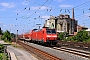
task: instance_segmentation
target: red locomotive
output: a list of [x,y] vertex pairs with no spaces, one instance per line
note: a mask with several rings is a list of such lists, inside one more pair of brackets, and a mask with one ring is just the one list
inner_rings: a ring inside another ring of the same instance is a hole
[[55,45],[57,44],[57,34],[55,29],[43,28],[41,29],[33,29],[30,33],[22,35],[24,39],[25,38],[27,40],[36,42],[45,44],[49,44],[52,45],[50,44]]

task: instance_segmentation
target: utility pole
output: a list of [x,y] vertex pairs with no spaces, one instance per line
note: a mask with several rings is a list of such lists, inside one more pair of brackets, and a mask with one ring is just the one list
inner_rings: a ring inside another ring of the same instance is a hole
[[18,31],[17,29],[16,38],[16,46],[17,44],[18,35]]

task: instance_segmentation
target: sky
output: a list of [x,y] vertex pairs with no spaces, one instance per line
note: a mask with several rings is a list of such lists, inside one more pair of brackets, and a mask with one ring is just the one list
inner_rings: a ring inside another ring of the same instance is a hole
[[41,25],[41,29],[45,23],[45,19],[46,21],[51,15],[54,16],[59,16],[61,14],[69,14],[72,19],[72,8],[74,8],[75,18],[78,22],[78,25],[85,26],[89,28],[90,28],[90,5],[89,7],[90,3],[90,0],[0,0],[0,26],[4,32],[5,31],[8,30],[12,33],[16,33],[16,32],[18,29],[18,33],[21,34],[28,32],[30,32],[32,29],[37,28],[38,28],[38,25],[36,24],[41,24],[40,27]]

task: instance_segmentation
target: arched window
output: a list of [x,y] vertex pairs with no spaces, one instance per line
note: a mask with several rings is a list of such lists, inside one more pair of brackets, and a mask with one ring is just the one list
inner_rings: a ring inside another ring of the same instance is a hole
[[54,24],[52,22],[51,28],[54,28]]

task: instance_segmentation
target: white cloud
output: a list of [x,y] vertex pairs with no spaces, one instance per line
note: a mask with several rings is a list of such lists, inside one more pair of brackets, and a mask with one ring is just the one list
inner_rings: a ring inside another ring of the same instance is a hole
[[31,0],[25,0],[24,2],[20,2],[24,5],[29,5],[30,2],[34,2]]
[[62,5],[58,5],[61,7],[66,7],[64,8],[69,7],[74,7],[71,5],[66,4]]
[[49,16],[43,16],[40,18],[45,19],[49,19],[51,17]]
[[15,4],[11,2],[12,3],[8,3],[5,2],[1,3],[0,4],[0,5],[7,8],[11,8],[15,7]]
[[39,9],[42,10],[44,10],[48,7],[44,6],[43,6]]
[[49,7],[43,6],[35,6],[37,7],[33,6],[30,8],[33,10],[44,10],[48,8]]
[[90,13],[86,13],[83,15],[86,19],[90,19]]
[[17,10],[15,11],[12,12],[18,13],[21,11],[19,10]]
[[66,0],[57,0],[60,2],[64,1]]
[[33,7],[32,5],[31,9],[34,10],[40,9],[38,8],[40,7]]
[[7,25],[2,25],[5,26]]
[[54,0],[60,2],[61,2],[66,0]]
[[23,5],[28,5],[30,3],[22,2]]
[[87,13],[84,15],[89,16],[90,16],[90,13]]
[[7,9],[0,9],[0,11],[5,11]]
[[38,12],[35,14],[44,14],[44,12]]

